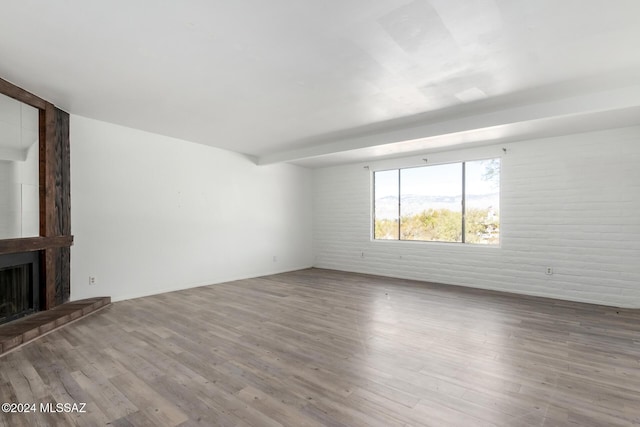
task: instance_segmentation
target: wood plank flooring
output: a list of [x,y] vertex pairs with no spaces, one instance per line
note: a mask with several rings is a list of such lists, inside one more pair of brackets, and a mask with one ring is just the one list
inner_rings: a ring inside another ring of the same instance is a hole
[[85,413],[0,414],[0,426],[110,425],[115,426],[533,426],[640,426],[640,313],[635,311],[326,270],[311,269],[192,289],[116,303],[0,358],[0,402],[41,403],[87,403]]

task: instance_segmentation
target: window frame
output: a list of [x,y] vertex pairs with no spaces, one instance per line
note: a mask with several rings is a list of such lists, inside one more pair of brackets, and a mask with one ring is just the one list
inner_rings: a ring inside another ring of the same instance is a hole
[[[423,244],[437,244],[452,245],[470,247],[479,247],[500,248],[502,244],[502,174],[503,156],[485,156],[477,158],[470,158],[462,160],[457,160],[438,162],[422,165],[415,165],[388,167],[383,167],[370,170],[371,199],[370,210],[371,215],[370,238],[371,242],[387,242]],[[401,228],[402,224],[401,209],[401,192],[402,186],[401,171],[405,169],[425,168],[452,164],[461,164],[461,219],[462,233],[461,241],[412,240],[402,238]],[[469,242],[465,241],[466,237],[466,163],[492,160],[496,159],[500,161],[500,179],[498,185],[498,194],[500,210],[499,228],[500,232],[497,243],[493,244],[488,244]],[[376,219],[376,199],[375,195],[376,185],[375,178],[377,172],[387,172],[390,171],[398,171],[398,206],[397,229],[397,238],[391,239],[376,239],[375,233]]]

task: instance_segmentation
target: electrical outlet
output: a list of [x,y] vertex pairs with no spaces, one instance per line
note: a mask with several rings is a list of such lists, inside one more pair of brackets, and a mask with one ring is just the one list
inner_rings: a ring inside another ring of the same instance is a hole
[[275,254],[273,257],[273,261],[274,263],[277,262],[277,257]]
[[553,273],[553,268],[551,267],[547,267],[545,271],[545,274],[548,275],[552,275]]
[[97,284],[97,278],[94,276],[89,276],[89,285],[92,286]]

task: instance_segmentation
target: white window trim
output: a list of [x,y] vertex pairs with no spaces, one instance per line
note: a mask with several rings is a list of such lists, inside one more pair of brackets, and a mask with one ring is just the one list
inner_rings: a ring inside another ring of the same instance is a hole
[[[498,249],[502,247],[503,240],[502,217],[502,199],[503,193],[502,188],[503,184],[502,173],[506,148],[494,146],[489,149],[485,148],[473,150],[466,150],[458,152],[434,153],[420,158],[421,163],[414,157],[407,159],[399,159],[377,162],[371,166],[367,166],[369,174],[369,211],[370,215],[369,224],[370,242],[388,244],[392,243],[401,244],[411,244],[444,246],[472,248],[489,248]],[[375,181],[374,176],[375,172],[381,172],[391,170],[397,170],[418,167],[424,167],[458,163],[488,160],[496,158],[500,159],[501,169],[499,188],[499,201],[501,210],[500,229],[500,236],[497,244],[485,244],[462,242],[454,242],[390,239],[375,239]],[[475,154],[479,157],[461,157],[462,153]],[[433,164],[429,159],[434,159]]]

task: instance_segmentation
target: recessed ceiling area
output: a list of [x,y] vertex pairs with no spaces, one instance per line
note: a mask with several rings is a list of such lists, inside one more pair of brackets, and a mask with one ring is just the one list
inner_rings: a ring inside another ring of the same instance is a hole
[[640,104],[640,25],[640,1],[568,0],[563,1],[481,0],[454,2],[444,0],[307,2],[242,0],[233,2],[191,1],[172,2],[132,1],[91,2],[71,0],[60,2],[11,1],[3,5],[0,30],[0,76],[71,113],[251,155],[260,164],[287,162],[315,166],[410,153],[450,146],[508,140],[640,123],[633,113]]

